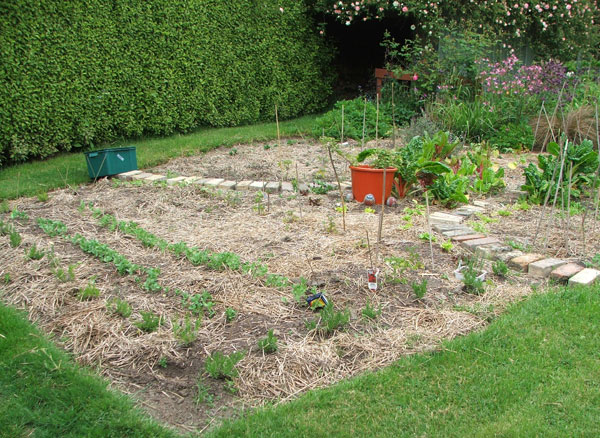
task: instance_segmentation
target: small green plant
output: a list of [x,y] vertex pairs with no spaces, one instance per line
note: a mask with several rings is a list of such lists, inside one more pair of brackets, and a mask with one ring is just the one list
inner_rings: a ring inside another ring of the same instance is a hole
[[316,194],[325,194],[329,192],[330,191],[334,190],[335,187],[332,185],[319,178],[316,178],[313,180],[313,184],[310,188],[311,191]]
[[375,214],[376,212],[376,210],[370,207],[366,207],[364,210],[365,213],[370,214]]
[[470,258],[467,262],[464,269],[462,271],[464,288],[466,292],[478,295],[482,294],[484,291],[484,283],[480,276],[482,273],[483,261],[476,258]]
[[454,246],[450,240],[446,240],[440,244],[441,249],[445,252],[450,252],[454,247]]
[[348,210],[348,206],[346,205],[342,206],[337,206],[335,207],[335,211],[339,213],[346,213]]
[[134,325],[143,331],[147,333],[151,333],[157,330],[160,324],[162,324],[162,320],[161,316],[157,315],[150,311],[140,311],[140,314],[143,320],[134,322]]
[[426,232],[419,234],[418,238],[424,241],[428,241],[437,242],[437,237],[427,232]]
[[238,152],[237,148],[232,148],[229,152],[230,157],[231,156],[234,156],[238,154]]
[[27,254],[27,258],[31,260],[39,260],[43,258],[45,254],[43,250],[39,250],[36,245],[35,243],[34,243],[29,250]]
[[306,304],[305,297],[306,299],[306,292],[308,288],[307,281],[304,277],[301,277],[299,283],[293,284],[292,288],[292,292],[295,301],[298,305],[302,305]]
[[206,360],[205,365],[205,369],[209,376],[216,379],[232,379],[238,376],[238,372],[236,368],[237,363],[244,358],[244,353],[240,351],[234,352],[229,355],[224,355],[222,352],[218,351],[210,355]]
[[74,264],[69,264],[67,269],[66,272],[63,268],[57,267],[52,271],[60,282],[64,282],[73,281],[75,278],[75,271],[76,265]]
[[100,296],[100,290],[96,286],[94,280],[90,280],[85,288],[79,290],[77,295],[78,299],[82,301],[97,298]]
[[482,234],[488,234],[488,229],[484,223],[480,222],[475,222],[471,221],[469,224],[472,228],[475,231]]
[[9,234],[10,247],[14,248],[18,247],[21,243],[22,241],[22,237],[16,230],[12,229]]
[[47,202],[49,198],[49,196],[47,192],[41,192],[37,194],[37,197],[38,201],[43,202]]
[[196,340],[198,336],[198,330],[201,322],[201,318],[197,318],[194,322],[187,314],[183,322],[175,322],[173,325],[173,332],[176,338],[182,346],[188,346]]
[[8,283],[9,285],[12,281],[10,273],[5,273],[2,277],[2,282],[7,285]]
[[476,213],[476,215],[484,224],[497,223],[498,221],[498,219],[490,217],[481,213]]
[[230,307],[229,307],[225,309],[225,318],[227,323],[231,322],[232,321],[236,318],[237,314],[236,310]]
[[325,222],[325,231],[331,234],[335,234],[337,231],[337,229],[334,218],[333,216],[328,216],[327,222]]
[[264,199],[264,194],[262,191],[258,191],[255,196],[254,199],[254,204],[253,208],[259,215],[263,215],[265,210]]
[[425,295],[427,291],[427,283],[428,285],[427,279],[423,279],[420,283],[415,281],[411,282],[411,286],[413,291],[418,299],[422,299]]
[[209,392],[208,388],[204,383],[201,377],[199,377],[196,382],[196,394],[194,398],[195,404],[206,404],[212,406],[214,402],[214,396]]
[[349,323],[350,319],[350,313],[349,309],[345,309],[341,311],[338,311],[334,309],[333,305],[330,301],[326,306],[321,309],[320,314],[320,320],[318,324],[323,331],[327,333],[331,333],[338,329],[342,328]]
[[318,321],[316,320],[306,320],[304,321],[305,325],[305,328],[309,331],[314,330],[316,329],[318,325]]
[[213,298],[209,291],[204,290],[201,294],[194,294],[182,293],[182,305],[188,310],[197,315],[204,313],[211,319],[215,314]]
[[528,250],[528,246],[518,241],[510,239],[506,239],[506,244],[510,246],[511,248],[525,252]]
[[14,220],[28,220],[28,216],[26,212],[22,212],[15,208],[11,213],[10,218]]
[[167,368],[168,365],[168,361],[167,357],[163,356],[161,357],[160,357],[157,363],[160,367],[164,369]]
[[499,209],[501,210],[497,210],[497,214],[500,216],[506,217],[511,216],[512,212],[510,210],[506,209]]
[[590,268],[600,269],[600,253],[597,253],[592,257],[590,261],[585,263],[586,266]]
[[424,265],[420,259],[420,257],[415,251],[411,249],[408,256],[404,258],[404,257],[391,256],[384,259],[385,263],[392,269],[392,274],[388,278],[386,275],[386,281],[389,281],[393,283],[399,283],[406,284],[406,279],[402,278],[402,276],[406,270],[414,270],[423,269]]
[[495,275],[499,277],[506,277],[506,276],[508,272],[508,267],[507,265],[504,261],[500,260],[496,260],[492,265],[492,269]]
[[276,352],[278,348],[277,341],[279,340],[273,335],[273,330],[269,330],[266,337],[259,340],[258,342],[258,346],[264,353],[269,354]]
[[514,204],[513,208],[517,210],[526,211],[530,210],[531,209],[531,205],[528,203],[526,199],[522,199],[520,200]]
[[367,299],[365,306],[362,310],[361,313],[364,318],[368,320],[375,320],[381,315],[382,311],[381,304],[377,309],[371,304],[370,300]]
[[119,315],[124,318],[128,318],[132,314],[132,310],[130,305],[127,301],[117,298],[113,298],[107,303],[107,307],[110,312]]

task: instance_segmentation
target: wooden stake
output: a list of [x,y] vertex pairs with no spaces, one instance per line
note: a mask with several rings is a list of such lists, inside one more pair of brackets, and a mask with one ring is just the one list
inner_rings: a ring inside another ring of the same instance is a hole
[[344,140],[344,115],[345,109],[344,105],[342,105],[341,116],[341,136],[340,143],[343,144]]
[[536,137],[537,139],[537,134],[541,118],[542,111],[544,108],[544,101],[542,101],[539,113],[535,131],[534,136],[533,143],[531,147],[531,150],[533,150],[535,143]]
[[378,147],[378,132],[379,112],[379,95],[377,95],[376,98],[376,120],[375,133],[376,147]]
[[371,270],[375,271],[374,270],[374,267],[372,258],[370,242],[368,230],[366,230],[367,243],[368,247],[368,253],[370,262]]
[[300,184],[298,168],[297,161],[295,164],[296,177],[297,191],[298,206],[299,206],[300,217],[302,220],[302,214],[301,199],[300,201],[301,196],[299,188]]
[[[551,219],[554,215],[554,214],[558,193],[561,186],[563,173],[564,163],[566,158],[568,147],[568,139],[565,142],[564,150],[561,146],[561,163],[558,180],[551,211],[550,215]],[[544,249],[547,249],[548,239],[549,227],[546,225],[546,229]]]
[[366,126],[366,111],[367,103],[367,99],[365,96],[364,101],[363,120],[362,134],[361,145],[361,150],[364,149],[365,134]]
[[339,190],[342,207],[343,230],[344,232],[346,231],[345,216],[345,202],[342,189],[341,190],[341,185],[333,159],[331,151],[331,145],[327,145],[327,148],[330,160],[332,166]]
[[281,147],[280,130],[278,116],[278,111],[277,104],[275,104],[275,112],[276,122],[277,132],[278,146]]
[[426,207],[427,221],[429,240],[430,248],[431,260],[431,264],[433,270],[434,268],[434,259],[432,243],[432,231],[429,217],[430,213],[429,207],[428,190],[425,191]]
[[395,81],[392,81],[392,87],[391,85],[392,93],[392,119],[393,131],[392,133],[393,149],[397,148],[396,147],[396,136],[395,115],[395,106],[394,87]]
[[378,229],[378,239],[377,241],[378,245],[381,244],[382,230],[383,224],[383,220],[385,205],[385,195],[386,181],[386,177],[387,169],[383,168],[383,179],[382,200],[381,211],[380,213]]
[[574,163],[570,162],[569,177],[567,197],[567,211],[565,235],[565,248],[568,256],[569,252],[569,244],[570,222],[571,189],[572,179],[572,174],[573,164]]

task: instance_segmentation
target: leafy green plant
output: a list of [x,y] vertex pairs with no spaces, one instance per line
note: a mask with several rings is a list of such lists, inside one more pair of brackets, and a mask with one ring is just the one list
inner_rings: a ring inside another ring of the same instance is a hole
[[10,284],[12,281],[10,273],[5,273],[2,277],[2,282],[5,284]]
[[107,303],[107,307],[110,312],[119,315],[124,318],[128,318],[132,313],[132,309],[130,304],[126,301],[119,298],[113,298]]
[[[363,120],[365,120],[365,132],[364,130],[365,141],[375,138],[377,115],[376,105],[371,101],[361,98],[357,98],[352,100],[339,101],[335,103],[333,109],[316,119],[312,134],[316,137],[326,136],[338,140],[341,138],[342,124],[342,105],[344,108],[344,139],[351,138],[360,141],[363,136]],[[378,124],[378,131],[379,137],[383,137],[389,134],[392,128],[391,119],[391,115],[384,111],[380,108]]]
[[300,277],[299,282],[294,284],[292,287],[292,294],[294,297],[295,302],[299,305],[306,305],[305,297],[306,299],[306,292],[308,288],[307,281],[305,277]]
[[244,353],[239,350],[228,355],[224,355],[221,351],[216,351],[207,358],[205,362],[205,369],[209,376],[216,379],[232,379],[238,376],[238,372],[236,368],[237,363],[244,358]]
[[143,320],[134,322],[134,325],[143,331],[147,333],[151,333],[157,330],[162,323],[162,317],[150,311],[140,311],[140,314]]
[[261,191],[259,191],[255,194],[254,199],[254,203],[253,210],[255,210],[259,215],[263,215],[266,207],[265,208],[264,201],[264,193]]
[[230,307],[227,307],[225,310],[225,318],[227,323],[231,322],[235,319],[237,315],[237,311],[234,309]]
[[427,241],[437,242],[437,237],[427,232],[422,232],[424,233],[420,233],[418,237],[419,237],[420,240]]
[[482,234],[488,234],[489,231],[485,224],[481,222],[478,222],[470,221],[469,224],[473,229],[475,231]]
[[479,260],[478,258],[473,257],[468,259],[462,270],[464,288],[466,292],[478,295],[482,294],[484,291],[484,282],[480,277],[482,273],[483,269],[483,260]]
[[18,247],[21,243],[22,241],[22,237],[17,231],[13,229],[9,234],[9,238],[10,246],[14,248]]
[[420,283],[415,281],[411,282],[411,287],[415,295],[418,299],[422,299],[425,295],[427,291],[427,287],[428,283],[427,279],[423,279]]
[[515,203],[514,205],[514,209],[522,211],[527,211],[531,209],[531,204],[528,203],[527,199],[522,199]]
[[508,273],[508,267],[507,265],[504,261],[500,260],[496,260],[492,265],[492,269],[494,274],[499,277],[506,277]]
[[185,308],[191,312],[196,315],[200,315],[205,313],[211,319],[215,314],[214,306],[215,306],[212,295],[208,291],[204,290],[201,294],[194,294],[182,293],[182,304]]
[[10,217],[11,219],[16,220],[21,220],[25,221],[29,218],[27,213],[25,212],[21,212],[16,208],[11,212]]
[[510,210],[506,209],[500,209],[496,212],[499,216],[506,217],[511,216],[512,212]]
[[208,388],[203,381],[201,377],[199,377],[196,382],[196,394],[194,400],[196,404],[206,404],[212,406],[214,402],[214,396],[210,393]]
[[454,247],[454,246],[450,240],[446,240],[440,244],[441,249],[445,252],[450,252]]
[[97,298],[100,296],[100,290],[96,286],[94,280],[90,280],[85,288],[79,290],[77,294],[78,299],[82,301]]
[[406,257],[391,256],[384,259],[385,263],[392,269],[392,275],[388,278],[387,276],[385,280],[394,283],[406,283],[406,279],[400,277],[408,270],[416,270],[423,269],[424,265],[419,256],[414,250],[410,250],[408,256]]
[[434,180],[429,187],[429,191],[440,204],[448,208],[452,208],[461,203],[468,204],[468,198],[466,195],[470,182],[468,177],[451,172],[447,172]]
[[168,365],[168,361],[167,357],[163,356],[161,357],[160,357],[157,363],[160,367],[164,369],[167,368]]
[[528,250],[528,246],[521,242],[517,241],[513,239],[506,239],[505,243],[511,247],[511,248],[525,252],[529,251]]
[[587,263],[586,261],[585,265],[590,268],[600,269],[600,253],[596,253]]
[[60,282],[64,282],[73,281],[75,278],[75,271],[76,265],[74,264],[69,264],[66,271],[62,268],[57,266],[53,271],[57,278]]
[[183,321],[175,322],[173,325],[173,332],[175,337],[179,342],[180,345],[184,346],[188,346],[196,340],[198,336],[198,332],[201,322],[201,318],[196,318],[195,321],[192,321],[189,315],[186,315]]
[[324,223],[325,231],[330,234],[335,234],[337,231],[337,227],[335,223],[335,220],[333,216],[328,216],[327,221]]
[[334,190],[335,187],[331,184],[319,178],[315,178],[313,181],[313,185],[310,188],[311,191],[316,194],[325,194],[333,190]]
[[46,192],[41,192],[37,194],[37,197],[38,201],[43,202],[47,202],[49,198],[48,193]]
[[365,301],[365,306],[361,311],[362,316],[366,319],[371,320],[375,320],[381,315],[382,311],[381,305],[377,308],[376,308],[371,304],[370,300],[367,299],[366,303]]
[[322,308],[320,312],[320,319],[318,323],[318,327],[327,333],[331,333],[337,330],[342,328],[349,323],[350,319],[350,313],[349,309],[345,309],[341,311],[337,311],[333,306],[334,305],[330,302]]
[[273,334],[273,330],[269,330],[266,337],[259,340],[258,343],[258,348],[264,352],[264,353],[269,354],[276,352],[278,348],[277,344],[278,340]]
[[45,254],[44,250],[39,250],[36,245],[35,242],[30,248],[28,252],[27,253],[27,258],[31,260],[39,260],[43,258]]
[[365,213],[370,214],[375,214],[376,212],[376,210],[370,207],[366,207],[364,210]]

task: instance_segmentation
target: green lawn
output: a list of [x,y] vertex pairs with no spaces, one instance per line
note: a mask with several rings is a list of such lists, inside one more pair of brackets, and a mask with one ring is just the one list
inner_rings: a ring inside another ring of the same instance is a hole
[[[272,140],[277,138],[276,123],[266,123],[232,128],[206,128],[187,135],[175,135],[169,137],[122,141],[100,147],[136,146],[138,168],[146,168],[166,162],[171,158],[204,152],[220,146],[230,146],[240,143]],[[90,181],[83,152],[64,153],[46,160],[31,162],[0,169],[0,199],[12,199],[22,196],[32,196],[52,189],[85,183]],[[316,116],[312,115],[280,123],[281,136],[305,135],[310,132]]]
[[107,388],[107,383],[92,373],[77,366],[65,352],[57,348],[49,341],[19,313],[12,309],[0,304],[0,438],[36,437],[61,438],[101,437],[130,438],[138,437],[175,438],[176,434],[148,418],[135,408],[130,399]]
[[240,420],[228,423],[210,433],[210,437],[496,437],[597,437],[600,429],[600,285],[592,289],[564,290],[537,296],[516,305],[484,331],[446,342],[439,352],[408,357],[379,372],[362,376],[320,391],[310,392],[294,402],[257,411]]

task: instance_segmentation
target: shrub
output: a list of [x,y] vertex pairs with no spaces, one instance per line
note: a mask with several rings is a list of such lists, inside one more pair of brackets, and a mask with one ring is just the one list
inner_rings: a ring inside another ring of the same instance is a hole
[[3,4],[0,16],[3,87],[0,91],[0,166],[8,162],[47,157],[59,151],[94,146],[102,142],[124,136],[130,137],[145,134],[165,135],[176,131],[187,132],[200,125],[225,126],[274,119],[274,104],[278,104],[279,118],[288,118],[323,108],[328,99],[332,77],[328,64],[331,52],[315,30],[313,20],[304,1],[286,0],[275,2],[266,0],[225,2],[213,0],[198,0],[149,3],[143,0],[116,2],[48,0],[39,5],[23,0]]

